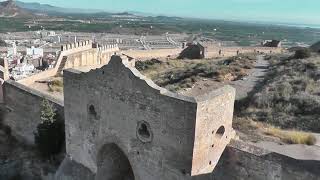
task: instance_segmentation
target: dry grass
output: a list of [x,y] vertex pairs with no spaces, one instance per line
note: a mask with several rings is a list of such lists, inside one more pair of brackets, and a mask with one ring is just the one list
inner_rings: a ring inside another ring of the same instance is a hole
[[48,84],[48,91],[51,92],[62,92],[63,90],[63,81],[61,80],[56,80],[58,79],[54,80],[49,83]]
[[51,83],[52,86],[59,87],[63,87],[63,82],[60,80],[53,80]]
[[292,131],[282,130],[278,128],[272,127],[268,127],[270,128],[266,128],[264,133],[267,135],[277,137],[281,139],[281,141],[282,141],[289,144],[300,144],[313,145],[316,143],[316,139],[315,136],[309,133],[298,131]]
[[[320,104],[320,56],[314,55],[312,57],[305,59],[293,59],[288,55],[277,55],[279,56],[267,57],[271,64],[263,82],[257,86],[255,90],[250,94],[251,96],[243,102],[242,111],[241,110],[242,116],[247,116],[283,129],[294,129],[311,132],[320,133],[320,110],[319,112]],[[251,109],[255,109],[255,111],[248,111]]]
[[269,124],[261,122],[258,122],[253,119],[246,117],[239,117],[235,116],[233,120],[233,127],[234,129],[239,131],[248,135],[251,134],[251,135],[256,134],[253,136],[259,139],[260,136],[261,140],[265,139],[266,137],[265,135],[274,137],[278,138],[283,142],[287,144],[300,144],[313,145],[317,142],[315,136],[309,133],[300,131],[290,130],[283,130],[279,128],[274,127]]
[[191,88],[195,82],[202,79],[207,78],[220,82],[230,81],[234,81],[242,78],[248,75],[248,71],[252,68],[256,58],[254,55],[238,55],[240,56],[233,57],[226,59],[214,59],[174,60],[162,60],[162,61],[154,59],[148,61],[138,62],[136,64],[136,68],[149,78],[151,78],[154,82],[160,86],[168,89],[173,91],[177,91],[181,89]]
[[259,122],[257,122],[249,118],[243,118],[234,116],[236,117],[233,120],[233,128],[237,130],[243,131],[247,131],[260,129],[264,127],[264,124]]

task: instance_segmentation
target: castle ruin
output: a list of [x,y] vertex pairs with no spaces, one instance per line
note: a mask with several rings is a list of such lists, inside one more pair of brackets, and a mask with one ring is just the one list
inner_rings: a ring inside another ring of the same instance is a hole
[[[117,45],[101,46],[96,46],[90,41],[63,46],[55,67],[43,72],[17,82],[4,79],[4,100],[8,112],[4,122],[11,127],[13,135],[22,139],[29,143],[33,143],[33,133],[39,123],[40,111],[40,104],[44,98],[48,100],[57,108],[57,113],[65,118],[66,132],[66,156],[55,176],[55,180],[80,180],[121,179],[150,180],[154,179],[165,180],[285,180],[299,180],[303,179],[318,180],[320,176],[319,169],[320,165],[319,161],[294,157],[289,157],[257,147],[249,143],[233,139],[234,133],[232,126],[234,92],[233,88],[225,87],[199,97],[187,97],[172,93],[156,85],[150,80],[141,75],[134,67],[134,61],[124,56],[113,56],[112,60],[108,59],[115,54],[120,54]],[[64,100],[59,100],[30,87],[33,81],[56,75],[61,72],[64,77],[65,95]],[[94,65],[97,69],[86,72],[65,68],[75,68],[88,65]],[[229,54],[237,52],[231,49]]]
[[[73,70],[64,71],[65,93],[65,116],[67,148],[67,154],[69,158],[86,167],[94,174],[97,180],[108,179],[134,179],[145,180],[190,179],[194,176],[211,173],[215,167],[226,146],[234,136],[235,132],[232,128],[233,108],[235,96],[235,90],[230,87],[225,87],[198,98],[186,97],[172,93],[159,87],[139,73],[135,68],[130,66],[127,61],[117,56],[113,56],[109,64],[99,69],[84,73]],[[58,176],[61,180],[68,176],[62,173]],[[81,179],[79,176],[73,179]]]

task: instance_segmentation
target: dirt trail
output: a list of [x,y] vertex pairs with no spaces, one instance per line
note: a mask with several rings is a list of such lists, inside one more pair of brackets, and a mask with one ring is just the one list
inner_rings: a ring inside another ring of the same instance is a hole
[[253,91],[256,86],[262,81],[263,81],[264,77],[268,70],[269,65],[269,61],[265,60],[263,55],[259,55],[258,57],[257,55],[257,63],[256,61],[255,66],[251,71],[250,69],[249,75],[245,77],[241,80],[229,82],[218,82],[214,80],[208,79],[204,79],[195,83],[193,88],[184,90],[183,89],[180,93],[187,96],[197,96],[205,94],[212,91],[212,90],[217,89],[225,85],[229,85],[233,86],[236,90],[236,100],[239,100],[247,97],[250,92]]
[[234,87],[236,90],[236,100],[240,100],[247,97],[249,92],[253,91],[257,84],[263,81],[264,77],[268,71],[269,63],[267,60],[265,60],[263,55],[259,55],[257,58],[257,61],[254,68],[251,71],[248,76],[245,77],[241,80],[235,81],[230,83],[230,85]]

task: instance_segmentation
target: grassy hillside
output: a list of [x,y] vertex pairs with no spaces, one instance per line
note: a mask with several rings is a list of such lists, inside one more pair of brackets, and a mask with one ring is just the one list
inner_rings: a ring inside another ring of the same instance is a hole
[[245,117],[248,117],[283,128],[296,129],[316,132],[320,133],[320,56],[315,54],[310,57],[305,59],[298,59],[291,57],[284,57],[280,58],[275,56],[269,58],[271,65],[263,86],[253,95],[249,102],[248,107],[243,113]]

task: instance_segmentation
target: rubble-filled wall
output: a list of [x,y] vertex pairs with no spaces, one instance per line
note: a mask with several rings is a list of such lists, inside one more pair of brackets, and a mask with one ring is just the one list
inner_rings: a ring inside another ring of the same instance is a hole
[[58,114],[63,118],[64,114],[63,102],[59,101],[28,87],[11,80],[7,80],[4,85],[4,97],[5,105],[7,109],[7,113],[5,115],[4,124],[9,125],[14,135],[28,144],[34,144],[34,133],[38,124],[40,124],[41,106],[43,99],[46,99],[53,104],[56,109]]

